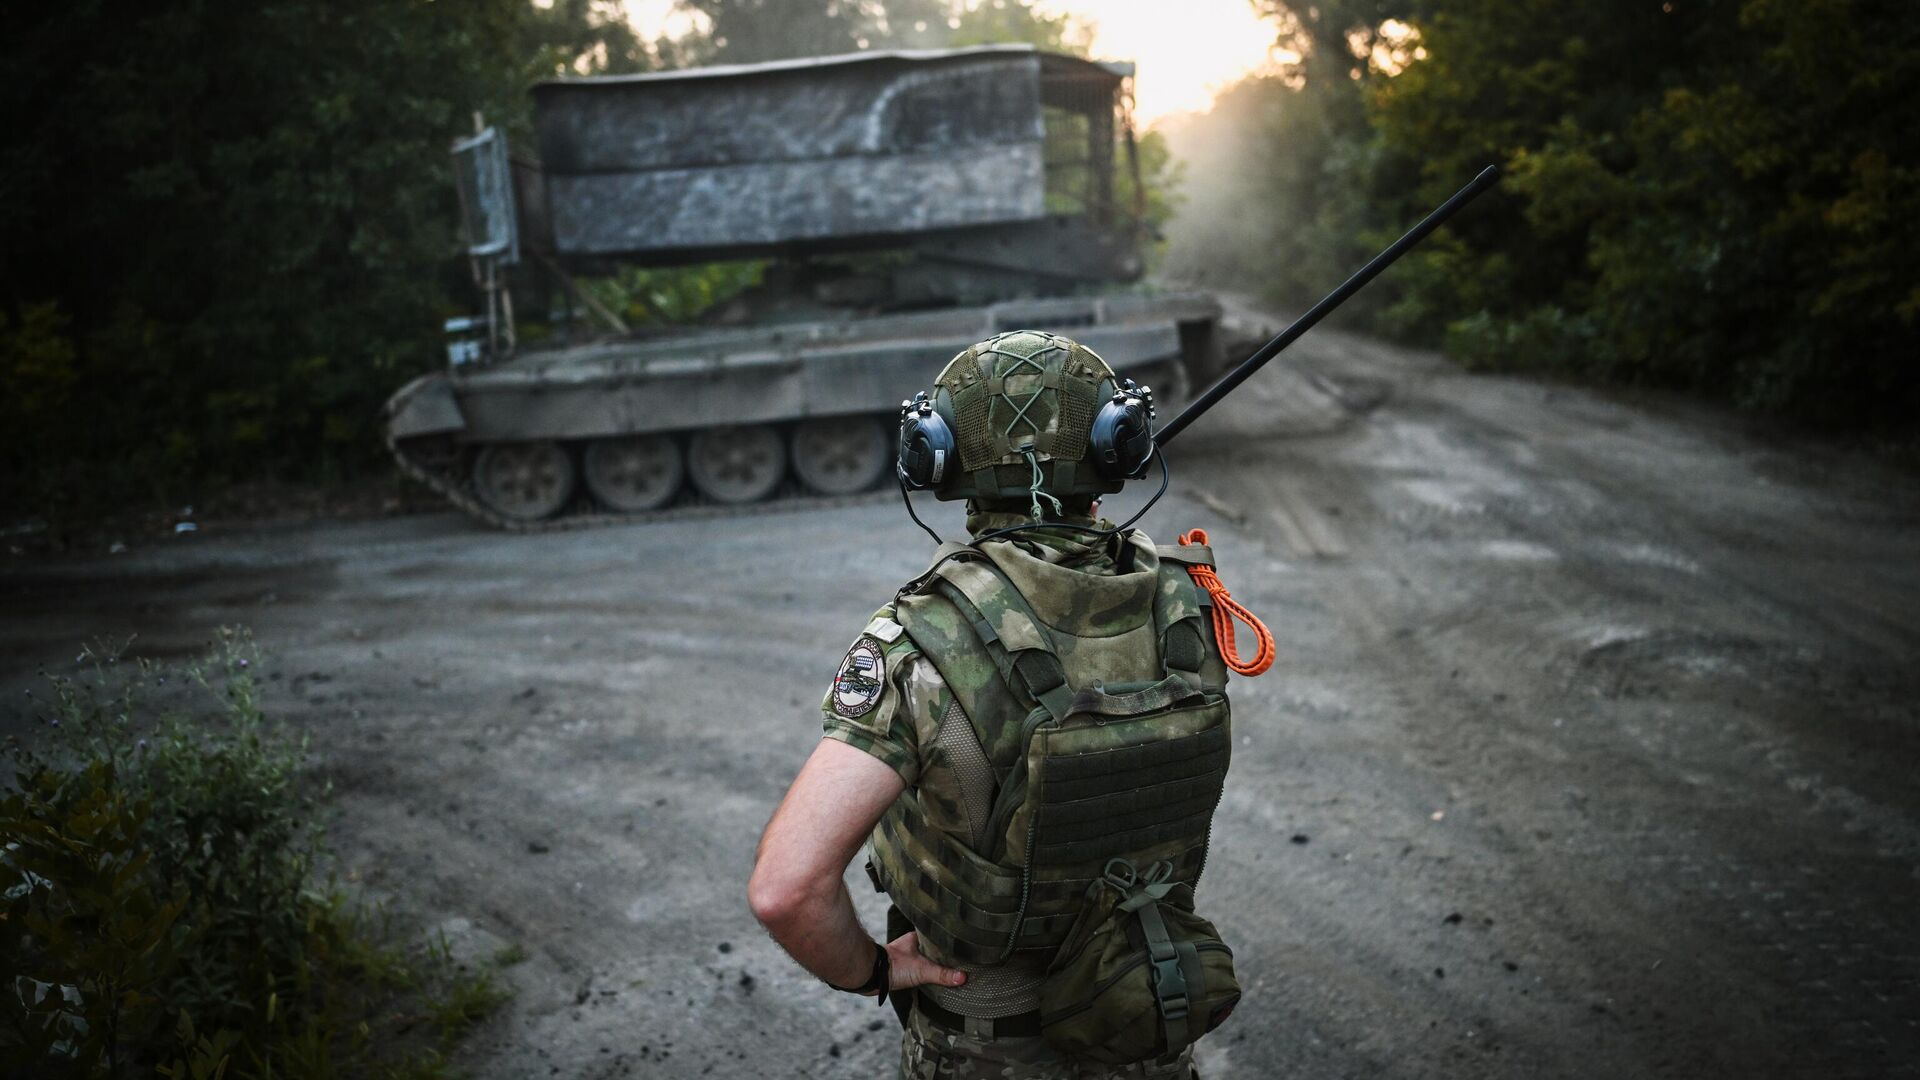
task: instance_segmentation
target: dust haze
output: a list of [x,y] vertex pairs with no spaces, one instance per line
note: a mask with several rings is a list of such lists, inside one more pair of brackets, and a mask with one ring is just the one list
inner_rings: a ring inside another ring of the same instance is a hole
[[[1920,888],[1915,792],[1920,493],[1911,479],[1819,443],[1789,443],[1698,407],[1463,373],[1441,357],[1330,330],[1312,335],[1182,440],[1171,492],[1142,524],[1156,538],[1206,527],[1228,588],[1274,628],[1280,657],[1269,675],[1232,685],[1237,742],[1202,901],[1236,951],[1247,1001],[1198,1057],[1208,1080],[1278,1076],[1493,1077],[1912,1076],[1920,1055],[1912,914]],[[4,684],[16,699],[38,663],[62,663],[67,641],[123,633],[157,656],[188,652],[217,625],[248,623],[269,654],[269,708],[311,736],[338,809],[333,838],[342,874],[475,962],[516,945],[531,958],[506,972],[517,995],[459,1058],[475,1077],[767,1076],[882,1076],[899,1053],[894,1021],[821,989],[758,930],[743,900],[755,837],[818,732],[817,704],[848,641],[929,552],[890,492],[847,505],[521,536],[485,531],[456,513],[251,529],[99,557],[8,566]],[[870,927],[881,905],[855,867],[848,880]],[[1242,334],[1273,328],[1279,313],[1236,307]],[[958,529],[954,507],[938,508],[935,527]]]

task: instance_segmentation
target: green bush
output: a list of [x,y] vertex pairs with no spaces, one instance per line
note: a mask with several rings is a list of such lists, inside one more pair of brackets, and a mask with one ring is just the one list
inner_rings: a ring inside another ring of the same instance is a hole
[[[1393,156],[1419,165],[1420,181],[1398,212],[1408,220],[1491,161],[1507,168],[1503,188],[1451,225],[1452,247],[1429,246],[1411,259],[1402,279],[1426,334],[1447,326],[1449,342],[1553,342],[1552,351],[1518,359],[1608,381],[1670,386],[1817,423],[1912,426],[1920,391],[1911,345],[1920,307],[1911,254],[1920,235],[1920,156],[1908,135],[1920,113],[1910,89],[1920,74],[1920,35],[1902,7],[1868,0],[1738,0],[1724,4],[1651,4],[1629,12],[1538,0],[1423,0],[1398,5],[1418,30],[1426,57],[1371,88],[1368,116],[1376,138]],[[1447,325],[1477,311],[1473,326]]]
[[594,68],[629,69],[640,60],[628,25],[591,0],[351,3],[287,0],[272,4],[55,4],[15,10],[0,41],[0,108],[13,122],[0,151],[0,378],[0,505],[47,518],[54,529],[132,504],[140,509],[196,502],[229,483],[255,480],[340,481],[381,468],[380,403],[407,379],[440,363],[439,319],[470,304],[447,154],[450,138],[470,131],[475,109],[522,136],[528,112],[524,88],[587,57]]
[[1906,134],[1920,122],[1920,23],[1884,0],[1736,0],[1625,5],[1526,0],[1252,0],[1273,22],[1280,55],[1300,58],[1223,92],[1210,113],[1169,127],[1175,148],[1189,159],[1191,213],[1174,225],[1173,273],[1299,305],[1315,299],[1491,162],[1506,178],[1342,310],[1395,335],[1448,348],[1471,366],[1532,369],[1599,381],[1675,388],[1803,422],[1876,427],[1910,444],[1920,406],[1920,366],[1912,362],[1920,289],[1911,267],[1920,238],[1920,145]]
[[739,261],[666,268],[623,267],[610,276],[580,280],[579,285],[590,292],[602,305],[635,326],[689,321],[760,283],[767,263],[760,261]]
[[[465,1028],[505,999],[491,972],[459,973],[442,948],[414,956],[389,944],[393,933],[350,906],[342,893],[313,884],[323,852],[318,792],[303,778],[307,747],[266,718],[258,704],[257,655],[246,635],[224,631],[208,661],[181,671],[118,662],[110,649],[82,652],[82,674],[54,676],[40,714],[44,736],[7,750],[15,776],[0,795],[0,970],[11,973],[0,987],[0,1069],[58,1076],[305,1077],[444,1071],[444,1054]],[[434,1041],[378,1025],[394,1015],[424,1015],[436,1025]],[[145,695],[178,697],[187,681],[200,708],[154,714]]]

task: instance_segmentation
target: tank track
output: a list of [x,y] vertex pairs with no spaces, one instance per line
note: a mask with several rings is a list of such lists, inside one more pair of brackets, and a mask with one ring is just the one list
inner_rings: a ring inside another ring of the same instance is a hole
[[[389,427],[383,440],[401,470],[468,516],[492,528],[515,533],[548,533],[609,525],[723,519],[741,516],[868,505],[899,499],[899,493],[884,473],[876,488],[851,494],[827,495],[812,492],[789,474],[769,498],[752,502],[723,504],[697,492],[687,480],[673,502],[656,510],[631,512],[610,511],[596,502],[581,483],[566,506],[553,517],[527,521],[498,513],[475,494],[463,454],[424,456],[413,450],[431,448],[433,436],[405,439],[396,438]],[[1154,365],[1132,373],[1160,384],[1161,416],[1176,413],[1189,393],[1189,378],[1184,364],[1173,362]]]
[[471,492],[470,481],[454,469],[438,468],[410,453],[389,434],[385,442],[402,471],[469,516],[501,531],[526,534],[559,532],[613,525],[722,519],[741,516],[870,505],[899,498],[897,490],[884,484],[871,490],[845,495],[821,495],[809,492],[789,477],[769,499],[747,503],[729,504],[706,501],[688,489],[674,503],[656,510],[629,513],[611,512],[597,506],[583,490],[577,491],[565,510],[550,519],[527,521],[505,517],[488,507]]

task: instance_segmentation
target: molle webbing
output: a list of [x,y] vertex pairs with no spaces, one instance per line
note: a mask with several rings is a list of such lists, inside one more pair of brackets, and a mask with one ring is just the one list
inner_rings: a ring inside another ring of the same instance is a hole
[[1216,728],[1180,740],[1094,753],[1047,756],[1042,763],[1046,782],[1034,793],[1039,802],[1035,824],[1043,847],[1034,853],[1050,862],[1101,862],[1203,830],[1216,802],[1230,751],[1225,730]]
[[[1017,925],[1022,892],[1020,875],[982,860],[924,820],[916,797],[909,791],[894,802],[875,830],[873,849],[876,873],[897,905],[907,912],[922,935],[939,950],[967,962],[988,962],[1001,958]],[[923,917],[928,912],[940,913],[934,920]]]
[[906,912],[922,937],[944,956],[965,964],[999,964],[1015,949],[1051,947],[1067,932],[1073,913],[1021,915],[1022,902],[1057,907],[1077,900],[1086,887],[1084,880],[1075,888],[1056,886],[1037,892],[1026,889],[1020,870],[989,864],[926,822],[911,792],[896,800],[875,830],[873,848],[875,874],[896,905]]
[[[1203,868],[1209,824],[1223,787],[1231,746],[1224,699],[1190,689],[1178,675],[1148,689],[1172,699],[1165,709],[1139,712],[1128,718],[1043,726],[1032,737],[1026,771],[1026,799],[1032,806],[1028,861],[1032,880],[1082,886],[1100,877],[1109,858],[1172,862],[1175,879],[1195,885]],[[1102,709],[1074,713],[1075,718],[1101,716]]]
[[1157,567],[1154,590],[1137,601],[1152,606],[1150,626],[1159,654],[1160,681],[1114,687],[1081,686],[1055,643],[1064,633],[1043,623],[1006,576],[976,549],[944,544],[935,567],[904,589],[896,610],[902,625],[941,675],[977,734],[998,782],[991,827],[977,849],[927,822],[912,792],[897,800],[873,835],[874,862],[882,885],[938,954],[958,963],[995,965],[1017,951],[1057,948],[1111,857],[1170,862],[1176,879],[1195,884],[1204,865],[1209,823],[1221,792],[1231,747],[1227,706],[1216,681],[1204,686],[1201,675],[1219,667],[1206,642],[1200,601],[1182,564],[1170,560]]

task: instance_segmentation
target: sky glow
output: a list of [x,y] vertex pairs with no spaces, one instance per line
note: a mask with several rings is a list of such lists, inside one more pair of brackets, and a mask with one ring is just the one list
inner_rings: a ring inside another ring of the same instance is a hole
[[[1044,14],[1065,14],[1092,31],[1092,52],[1099,59],[1132,60],[1139,66],[1135,84],[1135,117],[1142,127],[1173,113],[1209,109],[1215,93],[1250,73],[1271,67],[1274,27],[1256,16],[1248,0],[1042,0],[1034,6]],[[646,39],[682,35],[697,25],[670,0],[623,0],[630,21]]]
[[1247,0],[1046,0],[1038,5],[1042,11],[1067,14],[1094,28],[1092,51],[1097,58],[1133,60],[1139,66],[1135,82],[1135,119],[1144,126],[1173,113],[1209,110],[1215,93],[1253,72],[1271,67],[1275,27],[1256,16]]

